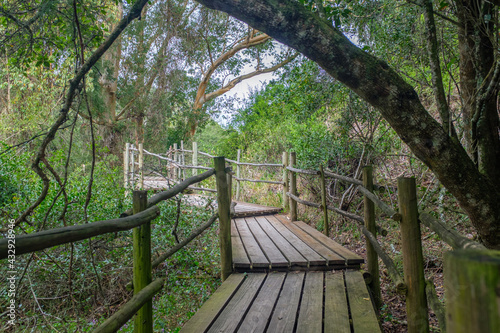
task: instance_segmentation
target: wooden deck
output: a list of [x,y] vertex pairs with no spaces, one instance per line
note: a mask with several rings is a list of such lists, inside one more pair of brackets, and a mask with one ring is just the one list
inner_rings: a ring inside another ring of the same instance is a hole
[[372,333],[381,332],[370,298],[361,273],[355,270],[341,270],[333,272],[303,272],[241,273],[232,274],[182,329],[182,333],[223,332],[266,332],[275,333],[279,332],[316,333],[328,332],[363,333]]
[[358,268],[364,261],[361,257],[343,247],[331,239],[301,221],[290,222],[285,215],[268,215],[233,219],[231,234],[234,270],[240,272],[248,272],[276,270],[286,271],[293,270],[327,270],[349,268]]

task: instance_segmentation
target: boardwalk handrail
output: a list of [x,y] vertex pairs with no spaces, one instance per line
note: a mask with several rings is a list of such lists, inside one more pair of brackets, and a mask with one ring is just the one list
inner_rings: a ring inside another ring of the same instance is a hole
[[[421,323],[423,317],[413,316],[413,312],[421,312],[420,307],[427,314],[427,303],[434,310],[443,331],[445,331],[445,313],[444,306],[438,299],[433,282],[423,280],[423,273],[420,282],[412,275],[420,269],[415,267],[422,267],[423,272],[423,259],[413,263],[415,254],[421,253],[421,249],[407,249],[403,251],[403,260],[405,271],[411,272],[412,280],[410,285],[404,282],[393,261],[380,245],[374,233],[369,231],[366,226],[366,220],[359,216],[339,209],[328,204],[326,208],[357,222],[356,224],[366,237],[367,249],[369,243],[375,252],[383,261],[394,284],[398,293],[407,294],[408,302],[414,305],[407,305],[413,307],[408,317],[410,331],[422,329],[427,325],[425,320]],[[418,217],[412,217],[432,230],[444,241],[455,249],[470,249],[485,250],[484,246],[461,235],[427,213],[421,212]],[[333,173],[329,171],[324,171],[323,175],[331,177],[356,185],[357,189],[363,194],[366,199],[371,201],[376,205],[391,219],[408,224],[408,217],[404,218],[401,214],[384,203],[371,191],[363,185],[363,181]],[[323,205],[301,199],[291,192],[297,189],[291,188],[286,194],[290,199],[290,201],[317,208],[324,209]],[[291,179],[294,173],[298,173],[322,177],[320,170],[303,170],[289,165],[286,169],[291,173]],[[423,283],[425,287],[417,292],[415,288],[418,283]],[[407,231],[403,231],[403,242],[408,242],[408,237],[415,238],[412,236],[405,236]],[[296,212],[290,211],[290,217],[296,216]],[[422,303],[417,299],[422,297],[427,300]],[[325,228],[329,227],[325,218]],[[407,226],[405,230],[415,229]],[[373,279],[379,283],[378,276]],[[415,193],[407,195],[416,197]],[[383,186],[373,186],[381,189]],[[407,179],[411,182],[415,179]],[[376,231],[380,231],[377,225]],[[410,191],[416,192],[414,188]],[[374,264],[378,265],[376,259]]]
[[[154,195],[148,199],[148,208],[162,201],[167,200],[175,196],[193,184],[198,183],[210,177],[215,174],[215,169],[211,169],[203,173],[196,175],[176,184],[171,188],[167,190],[161,192]],[[122,214],[122,216],[127,216],[132,214],[132,210],[130,209]]]
[[110,333],[115,332],[131,319],[134,315],[144,304],[152,299],[152,297],[162,289],[164,282],[164,278],[158,278],[152,282],[138,293],[136,294],[115,313],[110,317],[95,330],[94,333]]
[[[96,236],[114,232],[129,230],[149,222],[157,217],[160,212],[158,207],[154,206],[140,213],[122,218],[93,222],[93,223],[56,228],[28,234],[16,236],[16,255],[29,253],[56,246],[86,239]],[[7,258],[8,239],[0,239],[0,259]]]
[[[171,180],[174,183],[184,180],[184,170],[187,169],[199,170],[197,169],[210,170],[211,168],[198,164],[198,157],[202,156],[211,159],[216,158],[211,154],[200,151],[196,142],[192,143],[193,149],[183,149],[184,144],[181,140],[180,149],[176,143],[165,153],[153,153],[141,147],[135,148],[133,144],[126,143],[124,153],[124,176],[125,188],[130,189],[136,187],[136,183],[143,184],[143,178],[136,181],[137,176],[141,177],[145,174],[141,170],[136,172],[136,168],[139,164],[143,165],[143,161],[136,162],[134,158],[135,153],[139,152],[141,156],[149,156],[159,159],[157,160],[167,162],[168,175],[164,178],[169,184]],[[261,167],[280,168],[285,170],[285,163],[264,163],[244,162],[240,161],[241,156],[241,152],[238,148],[238,156],[237,160],[225,159],[225,162],[236,165],[236,171],[233,178],[236,182],[235,200],[240,200],[240,187],[243,182],[271,184],[283,186],[283,194],[285,191],[285,176],[279,180],[254,179],[246,178],[241,176],[241,167],[245,166],[254,167]],[[192,189],[198,191],[216,192],[216,190],[202,187],[189,187]],[[185,153],[192,154],[192,164],[186,164]],[[285,208],[287,200],[283,200],[283,205]]]

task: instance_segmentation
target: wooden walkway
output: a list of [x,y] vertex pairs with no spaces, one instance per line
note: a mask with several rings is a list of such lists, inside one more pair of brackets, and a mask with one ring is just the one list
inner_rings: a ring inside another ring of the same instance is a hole
[[234,272],[184,326],[180,332],[187,333],[220,332],[266,332],[317,333],[328,332],[351,333],[372,333],[381,332],[368,290],[361,274],[358,269],[363,259],[301,221],[290,222],[285,215],[275,215],[276,211],[271,208],[267,210],[269,215],[262,216],[267,208],[263,206],[243,203],[239,203],[239,213],[232,221],[231,234]]
[[261,215],[276,214],[281,212],[283,208],[265,206],[256,204],[249,203],[238,201],[231,201],[236,204],[235,209],[235,213],[234,217],[258,216]]
[[363,261],[361,257],[348,250],[303,222],[290,222],[285,215],[269,215],[263,216],[240,218],[233,219],[231,234],[233,258],[233,270],[240,272],[263,271],[272,270],[325,270],[349,268],[358,268]]
[[361,273],[355,270],[341,270],[333,272],[300,272],[246,273],[233,273],[191,319],[186,324],[180,332],[186,333],[219,332],[263,332],[276,333],[280,332],[315,333],[329,332],[350,333],[372,333],[381,332],[372,304]]

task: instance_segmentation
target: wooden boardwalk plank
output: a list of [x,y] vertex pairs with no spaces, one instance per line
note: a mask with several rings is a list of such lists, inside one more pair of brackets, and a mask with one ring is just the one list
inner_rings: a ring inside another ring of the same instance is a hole
[[307,266],[307,260],[291,245],[287,239],[286,239],[271,225],[266,216],[256,217],[256,220],[264,231],[279,249],[286,258],[291,266]]
[[236,218],[235,221],[236,226],[241,238],[243,244],[250,260],[252,268],[269,268],[270,263],[269,262],[259,245],[250,231],[244,219],[242,218]]
[[[266,276],[266,273],[250,273],[244,282],[227,305],[211,327],[208,332],[218,333],[223,332],[234,332],[241,321],[247,310],[251,305]],[[204,331],[200,331],[195,333],[200,333]]]
[[245,333],[264,332],[281,289],[286,273],[269,273],[257,297],[253,303],[242,324],[238,330],[238,332]]
[[250,261],[244,247],[234,221],[233,219],[231,222],[231,240],[232,248],[233,266],[235,269],[239,268],[246,269],[250,269],[251,265]]
[[278,333],[292,333],[295,325],[297,312],[299,304],[305,272],[289,272],[287,275],[277,303],[268,328],[267,332]]
[[308,262],[308,266],[326,266],[327,260],[321,256],[299,238],[292,232],[280,221],[274,216],[266,216],[266,218],[276,229],[283,237],[289,241],[292,245],[302,256],[306,258]]
[[333,272],[329,272],[325,273],[325,297],[324,330],[325,333],[329,333],[333,332],[338,333],[349,333],[351,332],[347,299],[345,289],[343,271],[337,271]]
[[373,308],[372,302],[367,289],[362,275],[359,271],[347,270],[345,273],[346,288],[351,312],[354,333],[374,332],[381,332],[379,324]]
[[289,267],[289,262],[283,255],[266,233],[262,229],[254,217],[246,218],[245,219],[250,230],[263,251],[268,259],[270,263],[270,268]]
[[[358,264],[364,263],[364,259],[359,256],[353,252],[345,248],[339,244],[323,234],[319,232],[311,235],[324,245],[329,248],[334,252],[346,259],[349,265]],[[313,229],[302,221],[298,221],[293,223],[299,227],[303,230],[307,232]]]
[[262,215],[272,214],[276,214],[282,212],[282,208],[266,206],[255,204],[237,201],[232,202],[236,202],[235,211],[235,218],[242,217]]
[[215,318],[222,311],[224,307],[230,300],[244,281],[245,279],[245,274],[231,274],[228,278],[215,292],[183,327],[180,332],[183,333],[198,333],[205,332]]
[[279,220],[298,237],[306,243],[315,251],[328,260],[326,265],[345,265],[346,261],[345,259],[336,253],[312,236],[315,233],[322,234],[316,230],[309,226],[307,232],[295,225],[295,222],[288,221],[284,215],[275,215]]
[[297,327],[297,332],[306,333],[315,333],[322,332],[323,306],[323,284],[324,272],[309,272],[306,274],[298,318]]

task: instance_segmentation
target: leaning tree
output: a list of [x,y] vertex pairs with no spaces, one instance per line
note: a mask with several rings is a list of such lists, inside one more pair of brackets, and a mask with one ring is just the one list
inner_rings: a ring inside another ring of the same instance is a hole
[[463,101],[462,111],[465,127],[465,147],[461,144],[456,135],[440,90],[440,75],[439,60],[433,50],[436,46],[434,12],[431,1],[426,0],[419,3],[423,9],[428,32],[429,52],[436,98],[440,113],[440,123],[435,119],[422,104],[414,88],[384,61],[364,51],[349,40],[334,24],[333,20],[327,15],[322,1],[232,0],[197,0],[210,8],[226,12],[298,51],[317,63],[333,77],[347,86],[379,111],[418,158],[432,170],[441,182],[456,198],[469,217],[485,245],[491,248],[500,248],[500,155],[499,116],[497,108],[498,84],[500,77],[500,62],[496,60],[496,36],[498,32],[497,15],[498,11],[496,2],[460,0],[454,2],[454,22],[459,41],[460,67],[460,84]]

